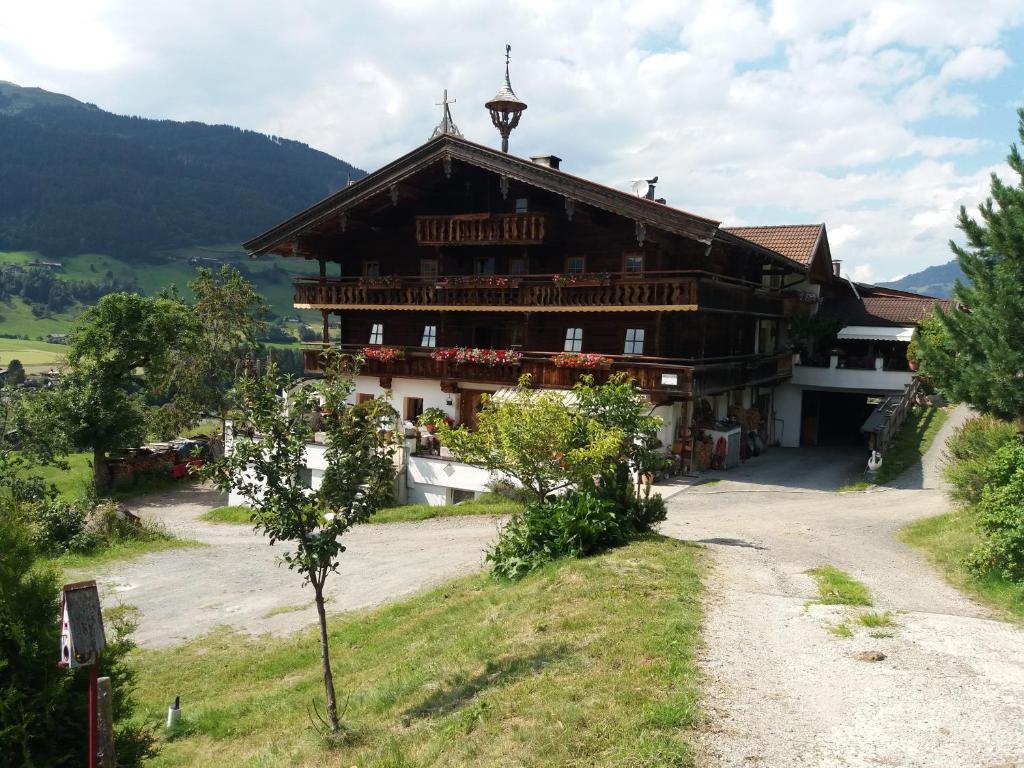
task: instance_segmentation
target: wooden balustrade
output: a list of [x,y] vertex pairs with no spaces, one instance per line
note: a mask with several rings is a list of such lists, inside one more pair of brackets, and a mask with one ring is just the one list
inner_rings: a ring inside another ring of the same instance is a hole
[[[620,359],[615,360],[610,368],[580,369],[554,366],[550,356],[543,353],[527,353],[519,364],[490,366],[480,364],[433,360],[427,352],[407,352],[404,358],[388,362],[366,359],[361,373],[369,376],[431,379],[454,382],[458,381],[510,385],[515,385],[523,374],[529,374],[535,387],[569,389],[584,375],[592,375],[597,383],[602,383],[615,372],[626,372],[646,393],[663,396],[687,396],[692,393],[694,368],[677,364]],[[322,374],[321,345],[303,347],[306,374]],[[359,348],[347,349],[342,351],[357,352]]]
[[501,278],[505,285],[465,282],[458,283],[426,282],[420,278],[399,278],[391,282],[385,277],[377,286],[360,279],[300,279],[295,282],[295,303],[297,307],[330,308],[400,307],[405,308],[507,308],[537,310],[577,307],[676,307],[695,308],[698,302],[698,279],[692,276],[656,277],[640,280],[634,276],[626,278],[614,277],[591,284],[558,284],[549,279]]
[[546,232],[545,215],[538,213],[516,213],[512,214],[473,214],[438,216],[416,216],[416,242],[421,245],[451,246],[457,245],[518,244],[526,245],[543,243]]

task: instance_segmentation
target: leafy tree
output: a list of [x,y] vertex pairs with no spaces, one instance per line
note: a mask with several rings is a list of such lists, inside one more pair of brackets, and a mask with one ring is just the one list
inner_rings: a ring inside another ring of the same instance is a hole
[[[962,206],[957,224],[966,237],[966,246],[950,243],[968,283],[957,280],[954,297],[966,310],[938,311],[938,317],[948,336],[922,334],[918,343],[922,370],[953,399],[969,403],[983,412],[1024,425],[1024,292],[1021,288],[1024,283],[1024,161],[1016,144],[1012,144],[1007,162],[1020,180],[1014,185],[1006,185],[993,173],[991,180],[991,195],[979,208],[980,221],[971,218]],[[1024,108],[1019,114],[1019,135],[1024,143]]]
[[[658,432],[662,424],[661,418],[651,415],[652,407],[625,373],[615,373],[602,385],[595,385],[593,376],[584,376],[574,388],[577,410],[586,417],[595,421],[606,430],[619,435],[620,441],[617,452],[601,471],[602,487],[614,486],[617,490],[624,490],[632,485],[632,475],[641,478],[667,466],[667,458],[657,450],[659,446]],[[649,495],[650,489],[647,484],[646,489]]]
[[92,450],[95,487],[102,492],[110,485],[106,459],[110,451],[135,446],[146,438],[146,410],[143,396],[151,381],[158,380],[165,374],[171,351],[178,345],[187,346],[194,331],[193,317],[181,302],[170,298],[148,298],[129,293],[114,293],[106,296],[86,312],[71,336],[68,356],[68,365],[58,386],[33,399],[33,430],[63,442],[63,449]]
[[6,374],[4,377],[4,383],[14,386],[21,384],[25,381],[26,375],[24,367],[20,360],[16,359],[12,359],[8,365]]
[[233,386],[245,371],[257,352],[257,339],[265,327],[265,317],[269,309],[252,283],[233,267],[224,264],[218,273],[201,267],[196,278],[188,286],[196,298],[190,309],[195,330],[186,343],[176,345],[170,357],[164,377],[157,389],[173,397],[164,408],[164,431],[174,432],[194,424],[202,417],[213,417],[221,421],[222,433],[234,403],[232,399]]
[[[225,492],[233,490],[248,501],[256,529],[265,532],[272,545],[280,541],[292,545],[281,557],[288,567],[299,572],[312,587],[319,620],[322,664],[329,729],[336,734],[340,728],[330,658],[323,590],[328,576],[338,570],[340,554],[346,549],[339,539],[352,525],[365,520],[391,499],[395,474],[394,457],[397,446],[393,432],[398,415],[385,399],[378,398],[356,405],[348,403],[355,387],[337,362],[332,362],[322,383],[291,390],[291,381],[272,365],[261,375],[241,378],[236,391],[242,409],[233,429],[234,438],[227,456],[206,466],[203,474]],[[306,467],[306,447],[314,438],[314,421],[326,435],[326,467],[320,487],[313,489],[302,480]],[[290,393],[284,400],[278,394],[282,389]]]
[[553,492],[590,478],[599,473],[618,454],[624,436],[616,427],[606,427],[593,418],[582,417],[567,406],[563,397],[558,392],[531,390],[528,380],[521,380],[519,386],[507,396],[500,398],[486,397],[478,417],[476,430],[442,424],[437,426],[439,439],[460,460],[515,479],[542,501]]
[[[60,626],[59,602],[60,575],[53,566],[41,563],[25,505],[0,496],[0,757],[0,764],[26,766],[30,768],[57,768],[84,763],[86,742],[88,671],[58,669]],[[155,738],[150,728],[132,722],[134,672],[125,658],[134,646],[130,636],[134,628],[131,616],[117,611],[106,614],[108,645],[101,659],[100,673],[111,677],[113,693],[112,707],[115,723],[115,745],[119,766],[139,766],[145,758],[155,755]]]

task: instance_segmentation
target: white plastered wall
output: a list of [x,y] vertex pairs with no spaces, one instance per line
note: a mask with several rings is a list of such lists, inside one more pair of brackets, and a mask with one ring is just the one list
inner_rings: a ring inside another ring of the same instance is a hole
[[775,391],[774,404],[774,411],[776,435],[782,447],[799,447],[800,441],[803,388],[789,383],[779,384]]

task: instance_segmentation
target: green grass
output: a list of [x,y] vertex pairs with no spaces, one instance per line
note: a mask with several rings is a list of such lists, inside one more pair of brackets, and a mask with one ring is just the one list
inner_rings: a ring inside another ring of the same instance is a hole
[[199,541],[180,538],[164,533],[158,533],[149,538],[119,540],[93,552],[85,554],[65,554],[51,560],[66,570],[93,570],[113,563],[133,560],[146,554],[174,549],[204,546]]
[[848,639],[854,636],[853,630],[844,622],[839,622],[841,623],[827,624],[826,627],[827,631],[834,636]]
[[858,616],[858,622],[862,625],[869,628],[876,628],[892,626],[894,624],[891,612],[887,611],[881,612],[872,611],[863,613]]
[[883,485],[892,481],[912,466],[918,463],[931,446],[938,432],[949,416],[949,408],[920,407],[912,410],[896,438],[884,454],[882,465],[872,478],[861,478],[841,486],[837,491],[844,492],[865,490],[873,485]]
[[813,602],[826,605],[853,605],[868,606],[872,604],[867,586],[853,578],[843,571],[830,565],[823,565],[806,572],[815,580],[819,593],[819,598]]
[[176,648],[137,654],[139,716],[159,726],[174,695],[182,695],[183,722],[151,766],[330,766],[370,768],[484,766],[693,766],[687,731],[697,716],[699,677],[695,660],[701,607],[699,550],[682,542],[652,537],[598,557],[558,562],[514,584],[475,574],[427,593],[362,615],[335,615],[330,621],[333,672],[351,738],[344,744],[328,748],[310,728],[309,705],[323,700],[318,641],[313,630],[280,639],[219,632]]
[[[58,362],[68,349],[67,345],[54,344],[38,341],[4,338],[0,338],[0,365],[6,366],[13,359],[18,359],[27,367],[48,367]],[[3,306],[0,302],[0,314]]]
[[478,515],[510,515],[522,511],[522,504],[497,494],[484,494],[480,498],[457,505],[434,506],[426,505],[404,505],[382,509],[370,518],[369,523],[385,523],[415,521],[439,517]]
[[252,512],[248,507],[242,506],[221,506],[209,510],[201,514],[198,519],[208,522],[217,523],[240,524],[252,525],[251,516]]
[[1024,585],[1008,581],[995,572],[982,575],[973,574],[964,564],[965,559],[980,541],[980,535],[972,523],[969,510],[962,509],[950,513],[917,521],[905,527],[900,534],[901,540],[921,550],[929,561],[933,563],[953,585],[969,593],[1010,619],[1024,622]]

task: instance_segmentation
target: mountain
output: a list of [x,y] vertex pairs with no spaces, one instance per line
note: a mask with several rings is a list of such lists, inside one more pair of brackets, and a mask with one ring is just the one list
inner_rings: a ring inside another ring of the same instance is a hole
[[304,144],[230,126],[138,118],[113,114],[68,96],[0,81],[0,247],[0,251],[36,251],[49,258],[86,253],[105,253],[131,262],[150,261],[156,252],[214,243],[238,243],[268,228],[360,177],[366,172]]
[[956,259],[945,264],[929,267],[919,272],[908,275],[898,280],[879,284],[883,286],[937,297],[946,298],[952,295],[954,284],[957,279],[964,280],[964,276]]

